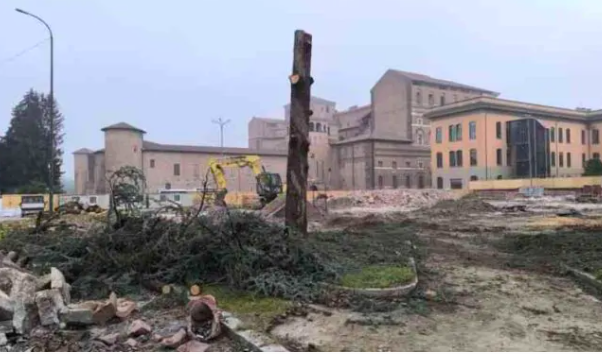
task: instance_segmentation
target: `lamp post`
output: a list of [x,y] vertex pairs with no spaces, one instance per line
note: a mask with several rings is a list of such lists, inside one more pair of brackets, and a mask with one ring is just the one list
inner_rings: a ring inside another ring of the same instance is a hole
[[222,152],[222,158],[224,155],[224,147],[223,132],[224,126],[228,124],[230,122],[229,118],[228,120],[224,120],[220,117],[219,119],[215,120],[215,119],[211,121],[215,124],[218,124],[220,127],[220,145]]
[[41,18],[33,14],[18,8],[14,9],[20,13],[34,18],[43,24],[48,29],[50,36],[50,81],[49,104],[50,141],[49,143],[50,157],[51,157],[49,169],[49,207],[51,214],[54,210],[54,204],[53,200],[54,192],[54,160],[55,156],[54,149],[54,76],[54,44],[53,33],[49,25]]

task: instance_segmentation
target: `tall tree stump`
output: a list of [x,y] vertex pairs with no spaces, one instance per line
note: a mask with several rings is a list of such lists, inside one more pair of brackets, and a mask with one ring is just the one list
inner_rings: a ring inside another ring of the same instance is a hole
[[305,234],[307,233],[307,219],[306,206],[308,165],[309,137],[309,118],[312,114],[310,108],[311,86],[313,82],[311,75],[311,62],[312,36],[301,30],[295,31],[294,53],[292,74],[289,78],[291,85],[290,124],[290,134],[287,167],[287,184],[285,214],[285,221],[287,228],[297,230]]

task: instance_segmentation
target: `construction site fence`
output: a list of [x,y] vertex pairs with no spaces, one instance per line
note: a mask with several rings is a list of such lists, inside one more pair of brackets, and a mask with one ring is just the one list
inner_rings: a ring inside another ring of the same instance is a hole
[[[188,207],[200,204],[203,198],[202,193],[198,192],[183,192],[181,193],[160,194],[156,193],[145,195],[145,200],[143,204],[148,204],[148,208],[154,209],[171,204],[177,204],[184,207]],[[62,194],[62,195],[53,195],[54,205],[56,207],[72,201],[76,196],[81,203],[89,205],[97,205],[103,209],[108,209],[110,204],[110,199],[108,194],[89,195],[83,195]],[[228,205],[234,207],[249,207],[259,203],[259,198],[255,192],[232,192],[227,194],[225,200]],[[0,211],[7,213],[20,214],[20,206],[22,197],[30,194],[5,194],[0,197]],[[352,191],[321,191],[319,192],[307,191],[307,200],[311,201],[320,194],[325,194],[330,198],[348,195]],[[214,201],[213,194],[208,193],[205,197],[205,203],[210,204]],[[44,195],[45,207],[47,212],[49,209],[49,195]]]
[[533,187],[548,189],[577,190],[589,185],[602,185],[602,176],[595,176],[591,177],[579,177],[557,178],[545,178],[523,179],[488,180],[482,181],[469,181],[469,190],[474,191],[501,190],[518,190]]

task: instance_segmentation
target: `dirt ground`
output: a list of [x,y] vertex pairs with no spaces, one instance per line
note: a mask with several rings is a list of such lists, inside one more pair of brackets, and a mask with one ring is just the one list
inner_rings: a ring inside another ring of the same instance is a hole
[[[501,211],[477,199],[463,204],[454,203],[408,214],[362,216],[363,222],[408,218],[419,224],[416,235],[426,255],[419,268],[420,284],[414,295],[416,299],[400,306],[392,312],[380,313],[360,313],[347,310],[332,310],[332,314],[311,313],[305,317],[293,317],[273,329],[271,334],[287,342],[294,343],[300,347],[328,351],[594,351],[602,349],[602,307],[599,300],[583,291],[572,279],[551,272],[517,269],[510,266],[511,255],[502,252],[494,246],[506,233],[522,233],[527,238],[531,233],[567,225],[557,219],[556,212],[571,206],[561,201],[532,203],[525,211]],[[351,218],[343,219],[330,223],[328,227],[355,228],[358,221]],[[597,206],[588,207],[581,205],[580,210],[588,213],[587,218],[599,217],[602,213]],[[498,207],[509,206],[498,202]]]

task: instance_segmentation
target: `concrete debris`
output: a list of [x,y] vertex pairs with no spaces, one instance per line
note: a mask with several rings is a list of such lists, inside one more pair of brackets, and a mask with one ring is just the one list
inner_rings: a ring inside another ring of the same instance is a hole
[[35,296],[35,300],[41,325],[44,326],[50,326],[59,325],[59,313],[64,311],[65,306],[59,289],[50,289],[37,292]]
[[178,352],[205,352],[209,348],[209,344],[204,343],[194,340],[192,340],[188,342],[179,346],[177,349]]
[[117,341],[119,337],[119,333],[111,333],[113,334],[109,334],[99,337],[98,340],[105,344],[110,346],[114,345]]
[[8,342],[8,341],[7,337],[5,333],[0,333],[0,346],[5,346]]
[[130,316],[132,312],[136,311],[138,308],[136,303],[130,300],[120,299],[116,300],[117,304],[116,316],[122,319]]
[[71,287],[66,281],[64,276],[61,271],[54,267],[53,266],[50,270],[51,288],[60,290],[64,300],[65,304],[70,304],[70,291]]
[[14,304],[13,302],[8,295],[1,291],[0,292],[0,321],[12,320],[14,309]]
[[93,319],[96,324],[104,325],[110,320],[115,317],[116,313],[116,308],[110,300],[97,307],[93,313]]
[[161,342],[163,346],[174,349],[178,347],[185,342],[187,338],[187,334],[186,330],[182,328],[177,332],[171,336],[163,339]]
[[161,334],[153,334],[152,339],[153,341],[157,342],[161,342],[163,340],[163,336],[159,335]]
[[13,331],[12,318],[11,320],[1,321],[0,322],[0,333],[5,333],[3,334],[9,333],[13,333]]
[[61,316],[61,321],[70,326],[86,326],[91,325],[95,323],[93,317],[93,310],[88,308],[80,307],[73,308],[68,308]]
[[407,189],[393,189],[389,190],[354,191],[344,196],[329,196],[328,201],[328,210],[360,208],[376,208],[391,207],[412,210],[432,206],[441,200],[456,199],[458,195],[450,191],[426,189],[421,190]]
[[36,282],[36,290],[40,291],[41,290],[46,290],[51,288],[51,276],[49,273],[38,278]]
[[138,346],[138,342],[134,339],[133,338],[129,338],[124,344],[130,347],[131,348],[136,348]]
[[134,321],[133,321],[128,330],[128,335],[132,337],[136,337],[148,334],[151,332],[151,328],[148,324],[141,320],[136,320]]

